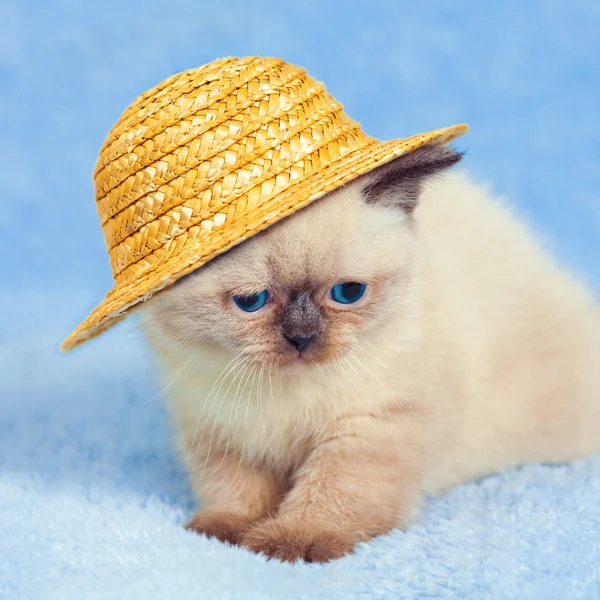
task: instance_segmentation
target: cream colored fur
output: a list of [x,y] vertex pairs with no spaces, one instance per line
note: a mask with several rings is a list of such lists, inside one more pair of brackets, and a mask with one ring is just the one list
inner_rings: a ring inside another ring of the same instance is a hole
[[[170,405],[195,491],[208,510],[200,513],[191,528],[285,559],[326,560],[350,551],[356,542],[408,523],[416,515],[422,494],[436,493],[448,486],[530,461],[568,461],[600,451],[600,313],[589,291],[553,263],[509,211],[461,173],[446,176],[427,187],[411,220],[400,211],[365,205],[354,182],[248,241],[151,300],[143,312],[143,322],[160,361]],[[329,347],[305,364],[285,364],[271,317],[254,320],[227,303],[227,295],[306,283],[307,278],[323,291],[342,280],[365,281],[370,289],[365,305],[353,311],[331,311]]]

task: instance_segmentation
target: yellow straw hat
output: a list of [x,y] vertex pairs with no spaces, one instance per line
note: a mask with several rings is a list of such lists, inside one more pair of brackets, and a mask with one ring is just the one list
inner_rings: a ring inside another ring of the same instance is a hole
[[224,59],[175,75],[138,97],[124,112],[101,148],[94,174],[97,207],[115,283],[103,300],[63,343],[61,349],[67,351],[109,329],[139,303],[229,249],[358,176],[427,143],[444,144],[469,130],[464,124],[384,143],[366,135],[343,111],[343,106],[327,93],[323,84],[310,77],[305,70],[275,58],[248,57]]

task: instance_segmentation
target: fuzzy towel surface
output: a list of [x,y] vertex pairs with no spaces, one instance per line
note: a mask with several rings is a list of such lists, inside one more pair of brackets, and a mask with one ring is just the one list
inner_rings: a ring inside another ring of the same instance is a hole
[[463,121],[471,123],[465,166],[492,183],[496,193],[510,197],[548,243],[551,251],[600,290],[600,122],[599,107],[600,4],[587,1],[427,2],[247,1],[148,0],[85,2],[77,0],[7,0],[0,3],[0,503],[0,598],[36,600],[139,599],[148,600],[359,599],[600,600],[600,457],[561,466],[532,465],[452,489],[427,503],[422,518],[405,532],[396,531],[357,548],[353,555],[324,566],[280,564],[184,531],[182,526],[195,507],[186,476],[177,460],[152,365],[132,320],[69,355],[59,355],[58,344],[112,286],[107,257],[94,205],[91,176],[98,147],[121,112],[134,97],[172,73],[228,55],[257,54],[279,56],[303,66],[324,82],[369,133],[385,140]]
[[0,597],[50,600],[87,598],[200,599],[369,598],[404,599],[445,598],[559,600],[600,598],[600,460],[595,458],[567,466],[532,466],[457,488],[428,504],[422,519],[406,532],[396,531],[359,547],[355,554],[325,566],[283,565],[184,531],[181,526],[193,508],[191,493],[171,446],[169,429],[156,391],[146,381],[152,376],[140,341],[128,326],[68,360],[51,352],[55,338],[40,339],[35,353],[28,348],[30,342],[12,343],[10,352],[3,348],[2,413],[0,417],[0,532]]

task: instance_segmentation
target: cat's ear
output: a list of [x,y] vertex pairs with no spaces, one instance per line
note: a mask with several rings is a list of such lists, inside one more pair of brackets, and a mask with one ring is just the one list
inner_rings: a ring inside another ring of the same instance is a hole
[[429,179],[440,174],[460,161],[463,155],[447,146],[425,145],[414,151],[405,154],[377,168],[360,178],[361,193],[366,203],[389,207],[396,207],[410,213],[416,208],[423,184]]

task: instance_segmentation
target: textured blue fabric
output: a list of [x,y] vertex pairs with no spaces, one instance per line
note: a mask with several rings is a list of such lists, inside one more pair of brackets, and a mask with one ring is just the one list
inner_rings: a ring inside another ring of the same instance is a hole
[[284,565],[187,533],[180,527],[192,510],[194,500],[171,446],[171,433],[152,379],[154,368],[131,321],[71,354],[59,356],[57,345],[107,291],[112,282],[93,200],[91,173],[100,143],[120,113],[134,97],[169,74],[227,55],[259,54],[279,56],[309,68],[374,136],[391,139],[466,120],[474,129],[458,145],[467,151],[466,166],[516,203],[560,258],[600,290],[600,113],[600,2],[545,0],[495,2],[366,2],[186,1],[3,0],[0,11],[0,597],[14,599],[125,599],[446,598],[560,600],[600,598],[600,458],[565,466],[531,466],[459,487],[428,503],[422,519],[406,532],[395,532],[358,548],[355,554],[326,566]]

